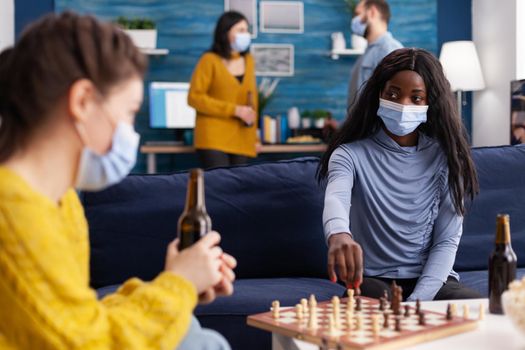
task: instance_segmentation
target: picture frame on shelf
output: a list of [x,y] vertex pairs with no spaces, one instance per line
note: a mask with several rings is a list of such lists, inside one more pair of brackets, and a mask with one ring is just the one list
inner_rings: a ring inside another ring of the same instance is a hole
[[298,34],[304,33],[304,3],[301,1],[260,1],[260,31],[263,33],[275,33]]
[[252,44],[250,49],[256,63],[256,76],[282,77],[293,76],[294,74],[294,45],[290,44]]
[[247,18],[249,26],[249,31],[251,34],[252,39],[257,38],[258,32],[258,24],[257,5],[256,0],[224,0],[224,11],[236,11],[241,13]]

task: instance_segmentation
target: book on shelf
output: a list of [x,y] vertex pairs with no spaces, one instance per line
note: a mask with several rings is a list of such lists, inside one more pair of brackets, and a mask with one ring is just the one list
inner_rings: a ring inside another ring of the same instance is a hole
[[270,144],[284,144],[289,136],[289,131],[287,118],[280,116],[275,117],[267,116],[263,116],[263,143]]

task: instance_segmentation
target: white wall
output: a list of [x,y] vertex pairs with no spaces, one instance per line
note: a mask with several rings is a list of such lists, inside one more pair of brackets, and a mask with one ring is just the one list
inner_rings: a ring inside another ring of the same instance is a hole
[[517,0],[517,6],[516,10],[517,18],[517,31],[516,41],[517,46],[516,75],[517,79],[525,79],[525,0]]
[[14,24],[14,0],[0,0],[0,52],[6,47],[13,45],[14,41],[15,33]]
[[[517,18],[520,17],[521,21],[525,21],[525,0],[506,0],[502,1],[486,0],[472,0],[472,9],[473,40],[477,48],[487,89],[474,93],[473,102],[473,146],[485,146],[509,144],[510,140],[510,81],[517,79],[518,53],[518,45]],[[525,36],[522,36],[519,48],[520,59],[524,62],[525,55],[523,43]],[[523,64],[520,64],[520,74],[525,73]]]

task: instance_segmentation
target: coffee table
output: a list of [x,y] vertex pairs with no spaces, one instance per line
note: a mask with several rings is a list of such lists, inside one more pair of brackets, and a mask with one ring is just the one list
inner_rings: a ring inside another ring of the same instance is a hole
[[[472,309],[472,314],[476,314],[481,302],[486,308],[486,313],[484,321],[479,321],[479,325],[476,330],[420,344],[405,349],[408,350],[442,350],[469,349],[484,350],[486,349],[525,350],[525,336],[518,331],[507,317],[488,313],[488,299],[472,299],[470,300],[436,301],[422,302],[421,307],[426,310],[441,312],[445,312],[448,303],[454,303],[458,305],[458,310],[462,310],[462,305],[467,304]],[[272,335],[272,350],[318,350],[319,346],[274,333]]]

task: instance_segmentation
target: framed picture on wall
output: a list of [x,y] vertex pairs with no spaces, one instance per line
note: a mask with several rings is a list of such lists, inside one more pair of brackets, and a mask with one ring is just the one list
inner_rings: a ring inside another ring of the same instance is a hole
[[294,46],[290,44],[251,44],[251,52],[254,57],[256,65],[256,76],[294,76]]
[[225,0],[225,11],[236,11],[241,13],[247,18],[249,26],[249,30],[251,34],[252,38],[257,38],[258,27],[257,24],[257,11],[256,0]]
[[525,80],[517,80],[511,82],[511,134],[510,136],[512,145],[521,144],[525,143]]
[[260,31],[266,33],[295,33],[299,34],[304,32],[304,5],[302,1],[260,1]]

